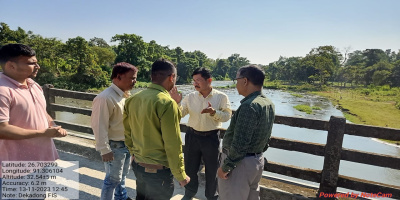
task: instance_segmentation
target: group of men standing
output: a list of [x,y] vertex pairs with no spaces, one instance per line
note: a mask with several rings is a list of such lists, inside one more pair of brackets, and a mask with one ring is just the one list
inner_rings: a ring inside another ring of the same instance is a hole
[[[210,71],[204,68],[198,68],[192,73],[193,83],[196,90],[182,98],[175,85],[178,77],[175,65],[166,59],[159,59],[152,64],[151,73],[151,83],[147,88],[131,96],[130,92],[136,83],[138,69],[127,62],[114,64],[111,77],[113,83],[93,100],[91,124],[96,140],[96,148],[100,153],[105,166],[106,175],[102,187],[101,198],[106,200],[115,199],[128,200],[125,182],[126,176],[131,166],[136,177],[136,199],[151,199],[156,200],[171,199],[174,189],[173,177],[177,179],[180,185],[185,187],[184,199],[191,199],[196,195],[198,188],[198,173],[201,161],[204,161],[206,181],[205,193],[206,199],[259,199],[259,188],[258,183],[262,175],[264,163],[263,152],[267,150],[274,119],[274,104],[262,94],[262,90],[265,74],[258,66],[252,65],[241,67],[236,74],[236,87],[239,94],[245,97],[233,116],[227,95],[211,87],[212,77]],[[51,137],[63,137],[68,133],[60,127],[53,127],[54,121],[46,114],[46,104],[40,86],[30,78],[36,77],[39,68],[34,51],[25,45],[11,44],[0,48],[0,61],[3,71],[0,76],[0,161],[37,160],[56,160],[58,156]],[[185,115],[189,115],[188,126],[185,137],[184,160],[182,148],[180,121]],[[219,131],[223,122],[232,120],[224,136],[221,154]],[[23,143],[29,148],[25,151],[16,148]],[[20,113],[29,113],[26,116]],[[35,155],[28,154],[33,151]]]
[[[262,94],[262,90],[265,74],[259,67],[252,65],[241,67],[237,73],[237,89],[240,95],[245,96],[235,114],[232,117],[231,105],[227,95],[211,87],[212,76],[209,70],[204,68],[196,68],[192,74],[193,84],[196,90],[183,98],[176,88],[177,70],[173,63],[165,59],[159,59],[153,63],[151,70],[151,83],[148,88],[137,93],[130,97],[128,93],[133,87],[136,82],[137,68],[129,63],[119,63],[114,66],[112,78],[113,84],[97,96],[93,101],[92,124],[96,140],[96,149],[100,152],[105,163],[106,174],[102,191],[102,199],[111,199],[114,192],[114,199],[128,199],[125,186],[125,179],[130,158],[132,168],[136,177],[136,199],[152,199],[157,200],[168,199],[172,197],[174,189],[173,176],[177,179],[180,185],[185,187],[185,194],[183,200],[193,199],[198,190],[198,178],[197,174],[202,161],[204,162],[206,180],[205,193],[206,199],[259,199],[259,190],[258,183],[262,175],[264,163],[263,152],[267,149],[274,119],[274,106],[271,101]],[[183,156],[180,123],[181,118],[189,114],[185,139],[184,158]],[[231,123],[225,134],[221,154],[220,147],[219,130],[224,122],[231,119]],[[122,82],[125,86],[121,87]]]

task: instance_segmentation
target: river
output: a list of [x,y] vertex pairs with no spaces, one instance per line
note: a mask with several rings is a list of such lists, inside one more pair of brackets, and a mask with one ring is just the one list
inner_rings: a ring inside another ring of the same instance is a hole
[[[300,117],[325,120],[329,120],[330,116],[343,116],[342,112],[334,107],[328,99],[321,97],[304,93],[302,97],[296,97],[285,91],[264,89],[263,92],[275,104],[276,114],[280,115]],[[400,186],[400,170],[372,166],[345,161],[341,161],[339,174],[343,175],[388,184]],[[270,161],[312,169],[321,170],[323,166],[323,157],[316,156],[298,152],[269,148],[265,154],[266,158]],[[274,124],[272,132],[272,136],[322,144],[326,144],[327,132],[302,128],[291,127],[286,125]],[[344,138],[343,147],[363,151],[390,155],[400,157],[400,148],[375,141],[369,138],[345,135]],[[90,117],[78,114],[74,114],[65,112],[56,112],[56,119],[81,124],[90,125]],[[219,89],[227,94],[231,103],[232,109],[237,109],[240,104],[240,100],[244,98],[234,89]],[[76,100],[56,98],[56,103],[87,108],[91,108],[91,102]],[[299,104],[306,104],[312,106],[318,106],[322,110],[315,110],[310,114],[298,111],[292,107]],[[185,95],[190,92],[194,91],[193,85],[178,85],[178,89]],[[301,180],[266,172],[266,174],[316,185],[317,184]],[[213,86],[221,86],[233,83],[232,81],[214,81]],[[181,120],[184,124],[188,119],[188,115]],[[229,126],[229,121],[223,124],[224,129]],[[141,89],[134,89],[132,93],[136,92]]]

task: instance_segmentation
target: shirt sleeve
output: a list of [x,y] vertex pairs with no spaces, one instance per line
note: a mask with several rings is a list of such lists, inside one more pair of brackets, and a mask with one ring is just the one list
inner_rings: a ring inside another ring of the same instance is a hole
[[220,109],[216,109],[216,112],[214,116],[209,116],[212,117],[213,117],[214,120],[220,122],[227,122],[231,117],[232,111],[231,109],[229,100],[227,96],[225,95],[223,95],[221,99]]
[[177,104],[173,102],[166,105],[165,111],[160,120],[161,122],[161,129],[162,137],[164,142],[164,146],[168,161],[168,163],[172,173],[177,180],[180,181],[184,180],[186,178],[186,174],[184,169],[184,165],[182,148],[182,144],[180,128],[179,121],[180,123],[181,114]]
[[130,100],[128,99],[125,104],[124,108],[123,117],[124,132],[125,140],[125,144],[127,147],[131,155],[133,155],[133,147],[132,134],[130,125],[129,112],[129,104]]
[[255,109],[248,104],[244,104],[241,108],[238,113],[234,113],[237,115],[236,125],[234,128],[234,133],[231,147],[229,149],[227,157],[224,161],[222,168],[223,172],[229,172],[233,170],[237,165],[245,156],[247,152],[248,148],[251,144],[251,139],[257,127],[258,121],[259,121],[259,117]]
[[5,90],[4,92],[1,88],[0,93],[0,123],[4,122],[8,122],[9,121],[9,117],[11,101],[10,97],[6,94],[8,94]]
[[112,103],[108,102],[106,98],[100,97],[99,96],[93,100],[92,112],[91,119],[91,126],[95,137],[96,145],[95,144],[96,150],[100,151],[100,154],[103,155],[111,152],[112,151],[109,145],[108,133],[109,123],[109,118],[113,111],[113,108]]
[[189,106],[188,104],[189,100],[189,95],[186,95],[183,99],[181,103],[180,104],[179,108],[181,112],[183,118],[184,117],[189,113],[188,105]]

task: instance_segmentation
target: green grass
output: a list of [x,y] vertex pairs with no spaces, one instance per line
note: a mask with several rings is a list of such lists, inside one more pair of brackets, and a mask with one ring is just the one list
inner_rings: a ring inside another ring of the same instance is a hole
[[[385,127],[388,127],[400,129],[400,125],[399,121],[400,117],[400,109],[396,107],[400,99],[400,88],[390,88],[382,86],[383,87],[351,89],[344,89],[330,88],[329,90],[322,92],[314,92],[315,94],[329,98],[332,100],[333,104],[338,106],[338,108],[342,110],[346,119],[356,124],[361,124]],[[400,141],[391,141],[391,143],[398,144]]]
[[321,110],[321,108],[317,106],[312,106],[312,110]]
[[306,114],[311,114],[312,112],[312,108],[310,106],[306,105],[297,105],[292,108],[294,108],[299,111],[304,112],[308,113]]

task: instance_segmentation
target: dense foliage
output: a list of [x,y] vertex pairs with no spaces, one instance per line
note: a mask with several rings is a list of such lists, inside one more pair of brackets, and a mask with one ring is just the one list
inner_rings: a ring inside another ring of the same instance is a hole
[[[94,88],[101,88],[110,85],[111,66],[115,63],[124,61],[133,64],[139,68],[138,80],[143,81],[150,81],[149,73],[152,63],[159,58],[166,58],[174,62],[178,67],[179,82],[186,83],[191,82],[191,74],[196,67],[205,67],[211,69],[215,80],[234,80],[239,67],[250,64],[248,59],[236,53],[225,59],[209,59],[206,54],[200,51],[186,52],[180,47],[172,48],[160,45],[155,41],[145,42],[142,37],[134,34],[117,34],[109,41],[116,45],[109,45],[104,39],[95,37],[88,41],[79,36],[71,38],[64,42],[55,38],[45,38],[30,31],[26,31],[20,27],[12,31],[6,23],[0,23],[0,46],[10,43],[21,43],[29,45],[36,50],[41,70],[37,78],[40,84],[50,83],[59,88],[84,91]],[[278,80],[293,83],[301,83],[316,84],[322,86],[332,82],[340,82],[345,85],[350,84],[379,85],[400,86],[400,53],[389,50],[369,49],[362,51],[357,50],[351,53],[346,52],[344,57],[334,46],[320,46],[311,50],[305,57],[280,57],[278,61],[262,66],[266,71],[267,79],[271,81]]]

